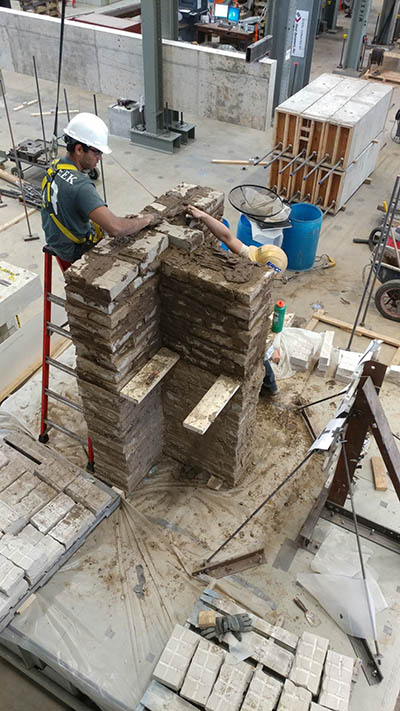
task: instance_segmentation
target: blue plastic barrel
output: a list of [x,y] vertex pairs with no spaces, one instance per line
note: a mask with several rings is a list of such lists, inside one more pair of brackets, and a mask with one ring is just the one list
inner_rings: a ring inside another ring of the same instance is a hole
[[[230,228],[230,223],[224,218],[222,218],[222,222],[229,230]],[[220,242],[220,247],[226,251],[229,251],[229,249],[224,242]]]
[[304,271],[312,268],[314,264],[318,243],[322,222],[323,214],[319,207],[306,203],[297,203],[291,207],[290,221],[293,227],[283,229],[284,236],[282,246],[288,258],[288,269],[296,271]]
[[239,219],[238,223],[236,237],[241,241],[248,246],[254,245],[255,246],[261,246],[261,243],[252,240],[252,230],[250,222],[246,216],[242,214]]

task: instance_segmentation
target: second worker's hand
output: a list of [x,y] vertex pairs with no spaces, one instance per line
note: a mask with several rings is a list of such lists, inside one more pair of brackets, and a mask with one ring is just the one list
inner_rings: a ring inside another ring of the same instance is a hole
[[201,210],[191,205],[188,205],[187,208],[188,211],[191,216],[196,219],[200,219],[201,220],[205,213]]

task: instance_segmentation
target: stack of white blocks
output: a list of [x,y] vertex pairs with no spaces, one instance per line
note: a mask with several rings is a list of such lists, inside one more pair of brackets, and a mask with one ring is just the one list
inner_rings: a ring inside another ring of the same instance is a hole
[[319,358],[317,366],[317,371],[325,374],[329,367],[331,362],[331,358],[334,336],[334,331],[325,331],[324,334],[321,349],[319,354]]
[[[288,668],[286,657],[280,669],[274,663],[274,670],[281,678],[288,677],[284,684],[263,669],[254,667],[245,661],[238,662],[221,648],[181,625],[176,625],[155,669],[153,675],[156,680],[176,692],[183,698],[209,711],[307,711],[316,711],[330,709],[334,711],[348,711],[354,659],[328,650],[330,640],[304,631]],[[247,632],[245,637],[252,659],[263,663],[260,644],[255,638],[274,644],[272,640],[266,640],[252,632]],[[229,606],[236,604],[224,601]]]
[[336,372],[336,379],[343,382],[347,383],[351,381],[354,373],[363,355],[364,354],[351,351],[348,351],[340,349],[339,351],[338,364]]

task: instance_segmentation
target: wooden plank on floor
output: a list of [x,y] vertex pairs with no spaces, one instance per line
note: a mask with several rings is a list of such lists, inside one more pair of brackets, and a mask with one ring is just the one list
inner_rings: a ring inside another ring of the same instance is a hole
[[318,322],[319,318],[319,316],[322,316],[325,312],[325,311],[321,309],[322,310],[315,311],[310,320],[305,327],[306,330],[311,330],[312,332],[315,328]]
[[226,376],[220,376],[205,394],[196,406],[189,414],[183,422],[185,428],[197,433],[203,435],[208,429],[239,388],[242,383],[238,380],[233,379]]
[[141,402],[164,377],[178,361],[180,356],[166,348],[161,348],[152,359],[148,361],[142,369],[137,373],[133,377],[124,387],[121,391],[121,395],[137,404]]
[[150,711],[196,711],[197,708],[190,703],[179,696],[172,690],[164,686],[157,681],[153,680],[141,700],[141,704]]
[[384,462],[380,456],[371,456],[371,465],[373,474],[375,490],[382,491],[387,491],[387,481],[386,468]]
[[[373,339],[378,339],[396,348],[400,348],[400,340],[359,326],[355,331],[355,335],[364,336]],[[353,328],[353,324],[348,323],[327,315],[325,313],[317,312],[312,316],[317,320],[339,328],[344,331],[351,332]]]
[[391,366],[399,366],[400,364],[400,348],[397,348],[391,360],[390,365]]

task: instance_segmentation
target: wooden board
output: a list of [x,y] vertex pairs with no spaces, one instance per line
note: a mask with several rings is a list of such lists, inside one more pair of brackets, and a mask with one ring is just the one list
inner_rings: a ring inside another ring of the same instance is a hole
[[391,360],[390,365],[391,366],[396,366],[400,365],[400,348],[397,348],[397,349]]
[[[358,326],[355,331],[355,335],[364,336],[372,339],[378,339],[396,348],[400,348],[400,340],[392,337],[381,334],[369,329]],[[314,314],[313,318],[324,323],[334,326],[348,332],[352,331],[354,325],[329,316],[319,311]]]
[[165,348],[161,348],[151,360],[147,362],[145,366],[137,373],[133,377],[124,387],[120,394],[124,397],[138,404],[144,399],[178,361],[180,356]]
[[394,71],[382,71],[380,74],[376,74],[367,72],[364,76],[364,78],[369,79],[380,81],[384,83],[389,83],[400,84],[400,72]]
[[387,491],[387,483],[386,468],[384,462],[380,456],[371,456],[371,465],[373,474],[374,482],[375,489],[379,491]]
[[203,435],[208,429],[239,388],[241,384],[240,381],[224,376],[220,376],[210,388],[196,406],[189,414],[183,422],[185,428],[197,433]]

